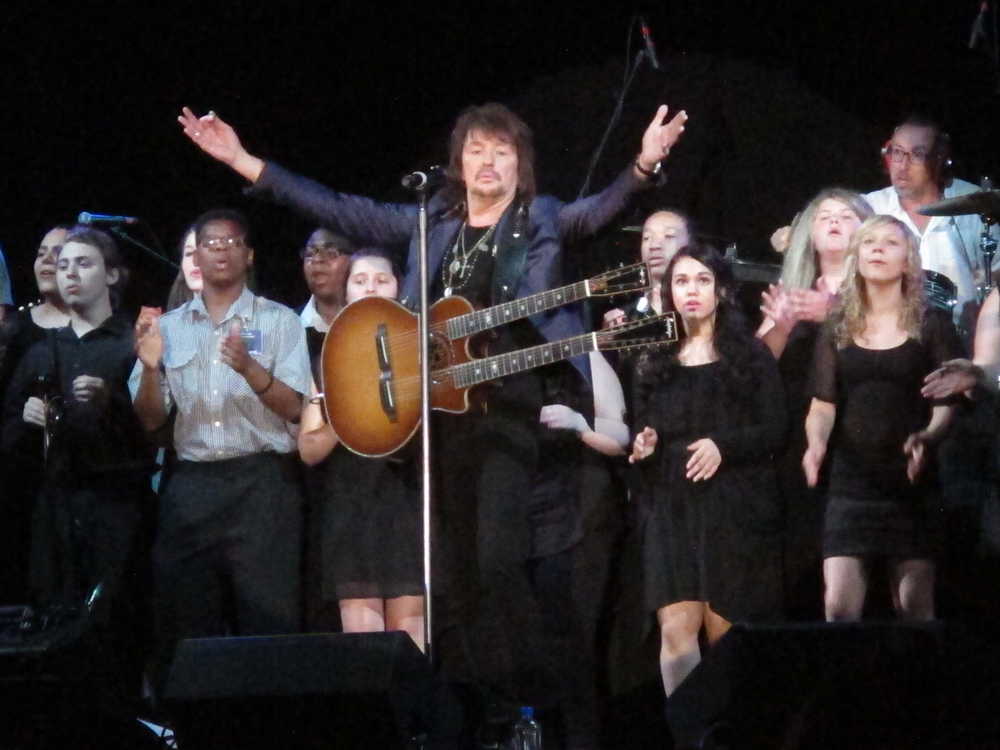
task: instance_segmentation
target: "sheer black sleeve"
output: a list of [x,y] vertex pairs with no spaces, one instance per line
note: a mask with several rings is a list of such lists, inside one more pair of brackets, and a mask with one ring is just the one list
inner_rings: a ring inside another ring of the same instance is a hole
[[837,393],[836,362],[837,352],[834,339],[832,325],[826,324],[821,328],[817,338],[811,367],[810,382],[808,391],[810,396],[826,402],[835,404],[837,400]]

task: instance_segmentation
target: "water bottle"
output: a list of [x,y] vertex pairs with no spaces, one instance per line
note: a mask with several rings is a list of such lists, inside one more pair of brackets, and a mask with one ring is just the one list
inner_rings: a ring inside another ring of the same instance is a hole
[[540,725],[535,721],[533,707],[525,706],[521,708],[521,717],[515,724],[513,730],[513,737],[512,750],[542,750],[542,737]]

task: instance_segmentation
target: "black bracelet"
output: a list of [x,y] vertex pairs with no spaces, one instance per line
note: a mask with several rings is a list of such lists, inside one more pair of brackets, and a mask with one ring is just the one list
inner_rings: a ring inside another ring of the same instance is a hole
[[651,170],[645,168],[640,164],[637,158],[634,164],[636,169],[644,176],[651,179],[659,175],[662,167],[662,162],[657,162],[653,169]]
[[254,390],[254,393],[259,396],[265,393],[270,389],[273,384],[275,379],[273,373],[269,373],[269,380],[267,384],[263,389],[259,390]]

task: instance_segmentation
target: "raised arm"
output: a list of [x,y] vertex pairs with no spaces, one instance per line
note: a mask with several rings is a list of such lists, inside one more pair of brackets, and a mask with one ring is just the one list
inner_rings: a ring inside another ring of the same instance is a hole
[[389,248],[406,242],[414,230],[417,207],[404,204],[383,203],[360,196],[339,193],[312,180],[289,171],[272,162],[267,162],[247,152],[234,129],[213,112],[198,117],[186,106],[178,119],[186,136],[207,154],[231,168],[251,183],[248,193],[290,208],[311,222],[337,231],[360,245],[371,245]]
[[559,220],[560,236],[567,241],[590,236],[605,226],[624,209],[630,197],[635,191],[652,183],[662,167],[658,168],[684,132],[687,114],[682,110],[668,120],[668,107],[661,104],[643,135],[639,154],[634,162],[627,167],[612,184],[600,192],[565,205],[560,212]]
[[203,151],[213,158],[228,166],[251,183],[256,182],[264,167],[263,160],[248,153],[243,146],[237,133],[231,126],[211,111],[199,118],[187,107],[183,107],[181,114],[177,118],[186,136]]

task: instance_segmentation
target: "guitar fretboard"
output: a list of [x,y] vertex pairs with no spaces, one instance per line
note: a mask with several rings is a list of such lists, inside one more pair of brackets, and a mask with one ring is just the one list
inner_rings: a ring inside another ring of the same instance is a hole
[[529,348],[476,360],[451,367],[446,370],[451,374],[454,386],[460,388],[468,388],[484,382],[563,360],[573,356],[581,355],[599,349],[595,334],[589,333],[563,340],[544,344]]
[[446,322],[447,335],[450,340],[462,338],[517,320],[588,297],[588,281],[580,281],[575,283],[481,310],[451,318]]

